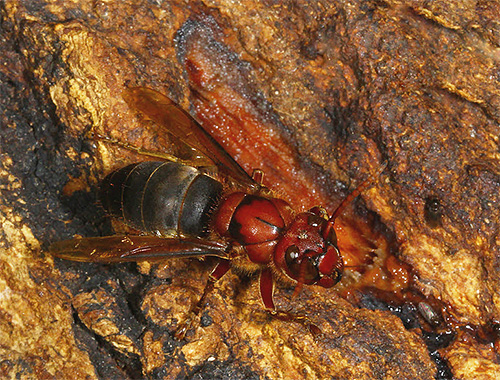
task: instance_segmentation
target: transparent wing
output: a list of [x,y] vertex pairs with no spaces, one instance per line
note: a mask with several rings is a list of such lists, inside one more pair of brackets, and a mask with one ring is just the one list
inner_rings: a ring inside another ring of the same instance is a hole
[[170,133],[180,139],[181,141],[195,149],[207,157],[213,162],[220,172],[251,188],[260,187],[244,170],[201,126],[198,122],[167,97],[159,92],[143,87],[133,87],[125,89],[123,96],[129,106],[139,111],[158,124],[165,127]]
[[227,245],[222,243],[199,239],[162,238],[150,236],[137,236],[116,235],[112,236],[84,238],[61,241],[54,243],[49,247],[49,251],[55,256],[63,259],[81,262],[100,262],[104,263],[119,262],[125,262],[145,260],[162,260],[167,258],[184,257],[194,257],[213,256],[228,259]]

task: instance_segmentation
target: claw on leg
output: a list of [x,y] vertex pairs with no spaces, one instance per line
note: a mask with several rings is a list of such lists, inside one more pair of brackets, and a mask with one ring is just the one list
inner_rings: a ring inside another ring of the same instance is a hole
[[307,316],[293,313],[285,311],[275,310],[268,310],[267,311],[272,317],[282,321],[289,322],[294,322],[299,323],[308,329],[311,334],[315,340],[321,336],[322,332],[320,328],[313,323],[311,321]]
[[322,333],[321,329],[310,321],[308,317],[304,315],[296,314],[285,311],[276,310],[273,298],[273,292],[274,284],[272,272],[267,268],[260,273],[260,291],[261,297],[267,312],[273,317],[282,321],[295,322],[299,323],[306,327],[316,340]]
[[175,331],[174,335],[175,339],[179,340],[183,340],[184,339],[187,332],[194,327],[197,315],[194,314],[190,311],[187,317],[180,323]]

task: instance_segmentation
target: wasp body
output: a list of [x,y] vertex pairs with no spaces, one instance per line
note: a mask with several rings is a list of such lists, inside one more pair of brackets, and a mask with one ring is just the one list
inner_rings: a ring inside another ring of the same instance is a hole
[[[206,295],[216,281],[233,266],[244,267],[246,271],[260,271],[260,293],[266,309],[286,320],[295,320],[287,312],[276,312],[273,297],[273,281],[277,274],[298,286],[315,284],[325,287],[332,287],[341,279],[344,263],[338,248],[334,227],[335,220],[347,203],[360,193],[366,184],[360,186],[344,200],[330,218],[320,206],[306,212],[296,213],[287,202],[276,197],[261,184],[262,173],[256,172],[250,177],[198,123],[163,95],[147,88],[133,88],[126,91],[125,98],[130,105],[158,123],[166,126],[171,133],[208,158],[216,169],[215,176],[203,167],[194,167],[182,162],[165,162],[149,161],[130,165],[111,173],[105,178],[101,187],[101,202],[110,215],[118,218],[147,235],[129,235],[76,239],[54,243],[49,250],[58,257],[77,261],[116,262],[161,259],[171,257],[191,257],[214,256],[221,259],[209,278],[209,282],[199,302],[193,309],[193,314],[198,314]],[[186,330],[185,325],[177,335],[182,338]]]

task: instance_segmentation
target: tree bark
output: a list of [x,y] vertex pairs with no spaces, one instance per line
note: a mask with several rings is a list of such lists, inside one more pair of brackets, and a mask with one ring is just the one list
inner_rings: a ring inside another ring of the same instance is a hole
[[[0,196],[0,374],[4,377],[45,378],[311,378],[373,379],[496,378],[500,372],[498,357],[500,327],[499,221],[499,57],[500,31],[498,3],[397,1],[217,1],[51,2],[3,0],[1,4],[0,105],[2,109]],[[146,158],[130,149],[96,138],[96,134],[146,149],[181,155],[187,153],[159,126],[138,116],[123,100],[122,90],[129,86],[146,86],[166,94],[199,120],[248,173],[259,167],[265,174],[264,183],[300,211],[321,204],[331,213],[352,189],[373,175],[372,184],[338,221],[339,246],[347,259],[351,251],[373,252],[372,270],[350,271],[337,290],[309,287],[293,298],[293,289],[280,285],[274,294],[279,308],[307,315],[323,332],[316,340],[303,325],[271,318],[262,309],[256,279],[232,272],[219,281],[209,298],[200,323],[181,343],[173,339],[174,328],[202,291],[213,261],[171,260],[160,265],[151,263],[107,265],[74,263],[53,259],[47,251],[49,243],[77,236],[100,236],[113,232],[96,199],[99,180],[111,170]],[[435,312],[439,321],[432,327]]]

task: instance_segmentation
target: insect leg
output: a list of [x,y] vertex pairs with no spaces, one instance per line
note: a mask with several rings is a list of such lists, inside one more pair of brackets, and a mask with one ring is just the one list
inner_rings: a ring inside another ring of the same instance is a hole
[[320,328],[313,324],[307,316],[279,310],[276,310],[273,299],[273,279],[271,270],[265,268],[260,275],[260,289],[261,297],[267,312],[274,318],[284,321],[291,322],[296,322],[301,324],[306,327],[315,338],[321,335],[321,331]]
[[312,334],[315,339],[322,335],[321,329],[317,326],[306,316],[301,314],[297,314],[286,311],[276,310],[267,310],[272,317],[282,321],[289,322],[294,322],[299,323],[306,327],[311,334]]
[[271,270],[265,268],[260,274],[260,293],[262,301],[266,309],[271,312],[275,311],[275,307],[273,299],[273,279]]
[[210,292],[214,289],[214,285],[216,281],[220,279],[230,268],[230,261],[225,259],[221,259],[209,276],[207,283],[205,287],[202,295],[198,301],[191,309],[188,314],[186,318],[183,322],[179,324],[174,335],[176,339],[180,340],[184,339],[185,335],[188,330],[192,328],[194,323],[198,321],[199,315],[204,306],[207,297]]
[[171,154],[161,151],[156,151],[143,148],[114,138],[91,131],[87,136],[91,139],[96,139],[108,144],[117,146],[123,149],[129,150],[141,155],[159,160],[179,163],[187,166],[200,167],[204,167],[207,173],[211,173],[214,171],[214,167],[213,163],[203,156],[195,155],[189,159],[182,159]]
[[121,148],[128,150],[133,151],[139,154],[158,159],[165,161],[178,162],[184,164],[183,160],[176,157],[165,152],[160,152],[148,150],[120,140],[91,131],[88,138],[100,140],[108,144],[115,145]]

